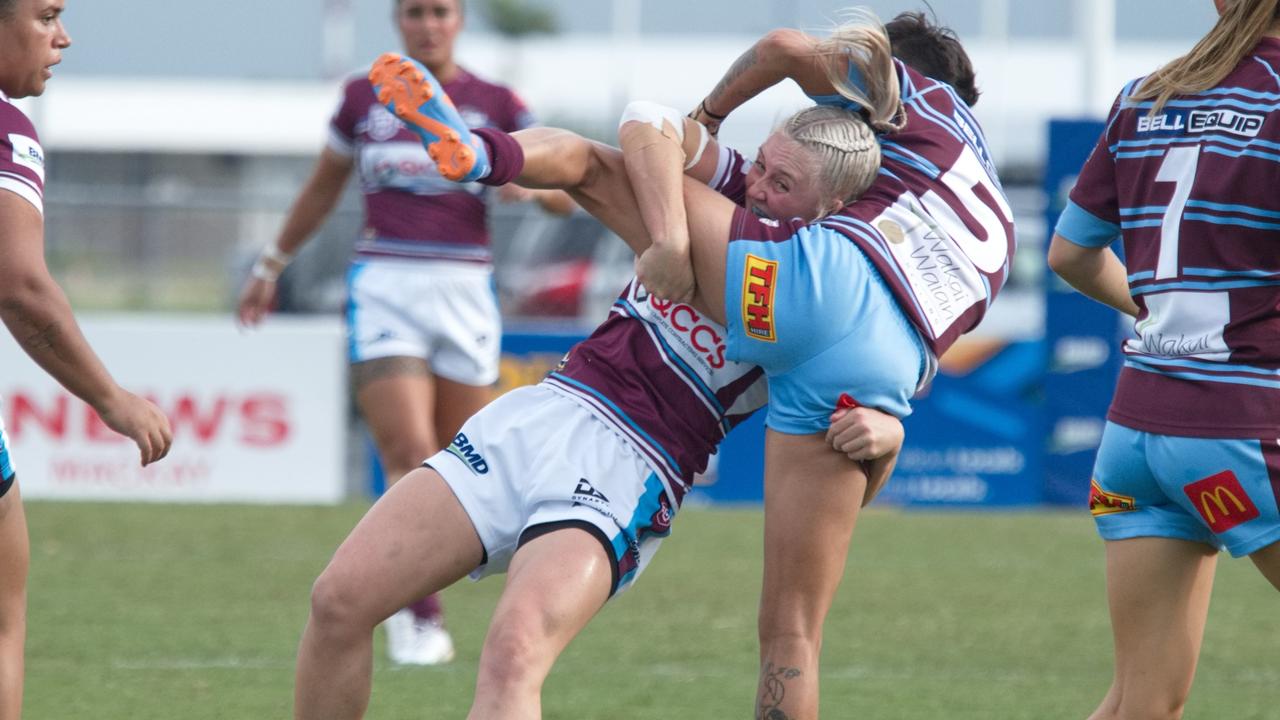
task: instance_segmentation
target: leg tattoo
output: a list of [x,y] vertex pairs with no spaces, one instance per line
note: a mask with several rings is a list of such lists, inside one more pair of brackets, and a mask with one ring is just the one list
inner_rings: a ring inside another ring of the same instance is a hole
[[755,716],[756,720],[789,720],[789,716],[780,708],[786,696],[786,681],[797,678],[802,674],[800,668],[790,667],[775,667],[773,663],[768,662],[762,672],[760,686],[760,696],[758,700]]

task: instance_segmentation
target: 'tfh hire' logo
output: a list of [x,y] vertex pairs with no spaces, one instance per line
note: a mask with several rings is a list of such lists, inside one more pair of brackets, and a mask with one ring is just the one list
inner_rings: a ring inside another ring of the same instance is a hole
[[776,337],[773,311],[777,269],[778,263],[761,258],[747,253],[742,292],[743,322],[746,333],[754,339],[770,342],[776,342]]
[[474,447],[465,434],[458,433],[447,450],[466,464],[477,474],[483,475],[489,473],[489,467],[483,457]]

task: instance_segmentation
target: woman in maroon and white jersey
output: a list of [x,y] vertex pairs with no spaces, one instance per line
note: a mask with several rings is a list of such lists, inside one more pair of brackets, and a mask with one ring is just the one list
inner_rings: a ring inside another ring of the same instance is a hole
[[[269,312],[276,298],[278,274],[333,210],[350,176],[358,177],[365,205],[365,220],[349,270],[347,315],[352,383],[360,413],[368,424],[389,482],[394,483],[451,438],[463,421],[486,404],[498,375],[501,321],[493,289],[485,188],[451,184],[440,178],[435,164],[408,130],[378,103],[367,77],[349,79],[330,124],[329,141],[274,243],[264,250],[239,300],[238,315],[242,323],[254,326]],[[464,21],[463,0],[394,0],[394,15],[406,52],[438,74],[466,117],[475,124],[515,131],[533,124],[529,110],[512,90],[477,77],[455,62],[454,45]],[[390,657],[402,664],[436,664],[452,657],[452,642],[443,628],[439,602],[433,595],[392,617],[387,624]],[[503,199],[535,199],[561,213],[572,207],[565,195],[511,189]]]
[[[138,444],[143,466],[160,459],[168,452],[172,437],[168,421],[156,406],[117,385],[82,335],[63,292],[50,275],[44,259],[44,154],[31,121],[8,99],[42,95],[52,70],[71,41],[60,19],[65,0],[0,0],[0,259],[0,318],[26,353],[65,388],[90,405],[110,428]],[[3,426],[0,420],[0,718],[16,720],[21,715],[29,543],[24,512]]]
[[[1189,694],[1204,633],[1217,560],[1223,548],[1236,557],[1249,557],[1273,585],[1280,589],[1280,319],[1280,203],[1276,192],[1280,173],[1280,3],[1275,0],[1218,0],[1219,21],[1187,54],[1126,85],[1110,111],[1106,128],[1080,173],[1057,225],[1049,252],[1049,266],[1081,292],[1134,318],[1133,335],[1122,344],[1123,362],[1092,473],[1088,504],[1105,547],[1109,604],[1115,647],[1113,683],[1091,719],[1180,718]],[[1118,237],[1123,241],[1124,262],[1110,248]]]

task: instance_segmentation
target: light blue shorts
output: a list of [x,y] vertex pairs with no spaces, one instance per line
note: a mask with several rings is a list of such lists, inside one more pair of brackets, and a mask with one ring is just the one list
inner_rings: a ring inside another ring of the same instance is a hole
[[1280,540],[1280,511],[1276,505],[1280,489],[1280,443],[1275,439],[1205,439],[1152,434],[1108,422],[1098,451],[1090,495],[1090,508],[1101,536],[1108,541],[1140,537],[1164,537],[1205,543],[1228,551],[1235,557],[1245,556]]
[[740,210],[736,215],[728,248],[726,274],[727,358],[761,366],[768,376],[770,397],[766,426],[789,435],[825,432],[840,395],[845,392],[862,404],[902,418],[911,412],[909,402],[921,382],[926,366],[925,345],[876,269],[854,243],[836,231],[816,225],[763,222]]

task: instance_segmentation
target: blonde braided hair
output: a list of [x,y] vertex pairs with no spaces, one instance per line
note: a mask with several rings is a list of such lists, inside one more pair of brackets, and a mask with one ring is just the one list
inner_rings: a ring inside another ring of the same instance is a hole
[[845,109],[827,106],[816,106],[798,112],[786,121],[781,129],[784,135],[804,147],[817,161],[817,180],[824,193],[841,201],[842,205],[853,201],[868,189],[877,176],[881,160],[880,146],[874,131],[860,114]]

